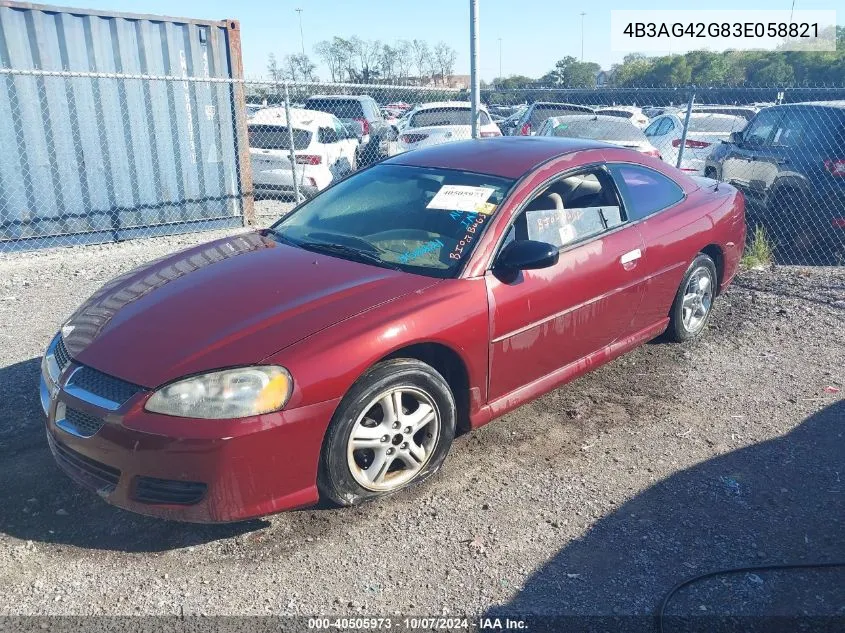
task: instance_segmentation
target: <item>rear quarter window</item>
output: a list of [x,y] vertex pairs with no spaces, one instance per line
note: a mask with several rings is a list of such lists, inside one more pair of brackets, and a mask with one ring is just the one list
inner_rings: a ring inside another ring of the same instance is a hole
[[640,166],[628,164],[613,164],[610,169],[622,195],[629,220],[634,221],[644,218],[669,207],[681,201],[684,197],[683,189],[671,179],[656,171]]

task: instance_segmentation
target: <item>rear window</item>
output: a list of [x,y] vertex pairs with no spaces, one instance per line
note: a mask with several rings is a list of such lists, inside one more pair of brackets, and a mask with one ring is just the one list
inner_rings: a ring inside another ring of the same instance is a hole
[[[287,126],[253,124],[248,126],[248,132],[249,146],[258,149],[290,149],[290,136]],[[293,128],[294,149],[305,149],[310,145],[312,134],[310,131]]]
[[599,110],[601,115],[611,116],[629,119],[633,117],[634,113],[628,111],[620,110],[604,110]]
[[[692,113],[690,116],[689,131],[694,132],[701,132],[728,133],[742,130],[748,122],[741,117],[718,114]],[[682,116],[682,122],[684,117]]]
[[529,120],[530,124],[535,128],[544,122],[547,118],[575,114],[592,113],[593,111],[589,108],[579,106],[563,104],[557,105],[545,105],[535,106],[532,110]]
[[352,99],[308,99],[305,104],[305,109],[326,112],[332,114],[338,118],[343,119],[360,118],[364,117],[364,113],[361,101]]
[[617,122],[611,121],[599,121],[586,119],[560,122],[552,128],[552,135],[560,137],[581,138],[587,139],[629,141],[645,142],[646,138],[642,131],[629,123],[622,121]]
[[410,127],[446,126],[447,125],[471,125],[471,110],[468,108],[445,107],[443,108],[433,108],[420,111],[413,115],[410,122]]

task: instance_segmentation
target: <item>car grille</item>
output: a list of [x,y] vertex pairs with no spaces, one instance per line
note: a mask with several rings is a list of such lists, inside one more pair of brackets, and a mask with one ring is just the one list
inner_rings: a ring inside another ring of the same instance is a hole
[[61,443],[57,441],[48,433],[51,448],[58,462],[71,471],[83,475],[97,484],[97,489],[109,493],[116,489],[121,474],[120,470],[106,465],[80,454]]
[[199,502],[205,494],[207,487],[206,483],[160,479],[148,477],[140,477],[136,479],[134,497],[138,502],[153,504],[166,504],[191,505]]
[[142,387],[133,384],[103,373],[87,366],[82,366],[72,374],[67,383],[68,387],[72,387],[83,390],[121,406],[133,396],[144,391]]
[[71,359],[63,340],[61,334],[58,338],[54,351],[54,356],[60,371],[64,371],[70,362]]
[[103,420],[89,414],[69,408],[66,411],[64,419],[56,421],[56,425],[63,429],[80,437],[88,438],[94,435],[101,429],[104,424]]

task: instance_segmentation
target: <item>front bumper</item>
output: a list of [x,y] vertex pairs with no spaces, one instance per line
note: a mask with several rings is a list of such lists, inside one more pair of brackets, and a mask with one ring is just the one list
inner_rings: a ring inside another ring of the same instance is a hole
[[[64,367],[54,361],[44,363],[40,388],[49,446],[60,468],[79,484],[99,494],[106,501],[127,510],[168,519],[195,522],[228,522],[251,518],[315,503],[318,499],[316,476],[323,435],[338,401],[333,400],[276,413],[235,420],[196,420],[149,413],[143,407],[151,392],[142,389],[115,408],[114,403],[74,386],[74,372],[81,368],[70,359]],[[56,345],[55,339],[46,357]]]

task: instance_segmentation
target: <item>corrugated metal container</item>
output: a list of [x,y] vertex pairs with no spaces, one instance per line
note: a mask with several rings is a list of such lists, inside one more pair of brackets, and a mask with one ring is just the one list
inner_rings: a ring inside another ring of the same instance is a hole
[[[38,248],[51,245],[90,243],[237,225],[243,222],[236,127],[235,88],[229,79],[240,74],[240,41],[236,21],[213,22],[145,15],[119,14],[0,1],[0,67],[11,70],[0,73],[0,251]],[[65,71],[181,78],[173,79],[71,76]],[[31,70],[58,71],[61,75],[25,74]]]

